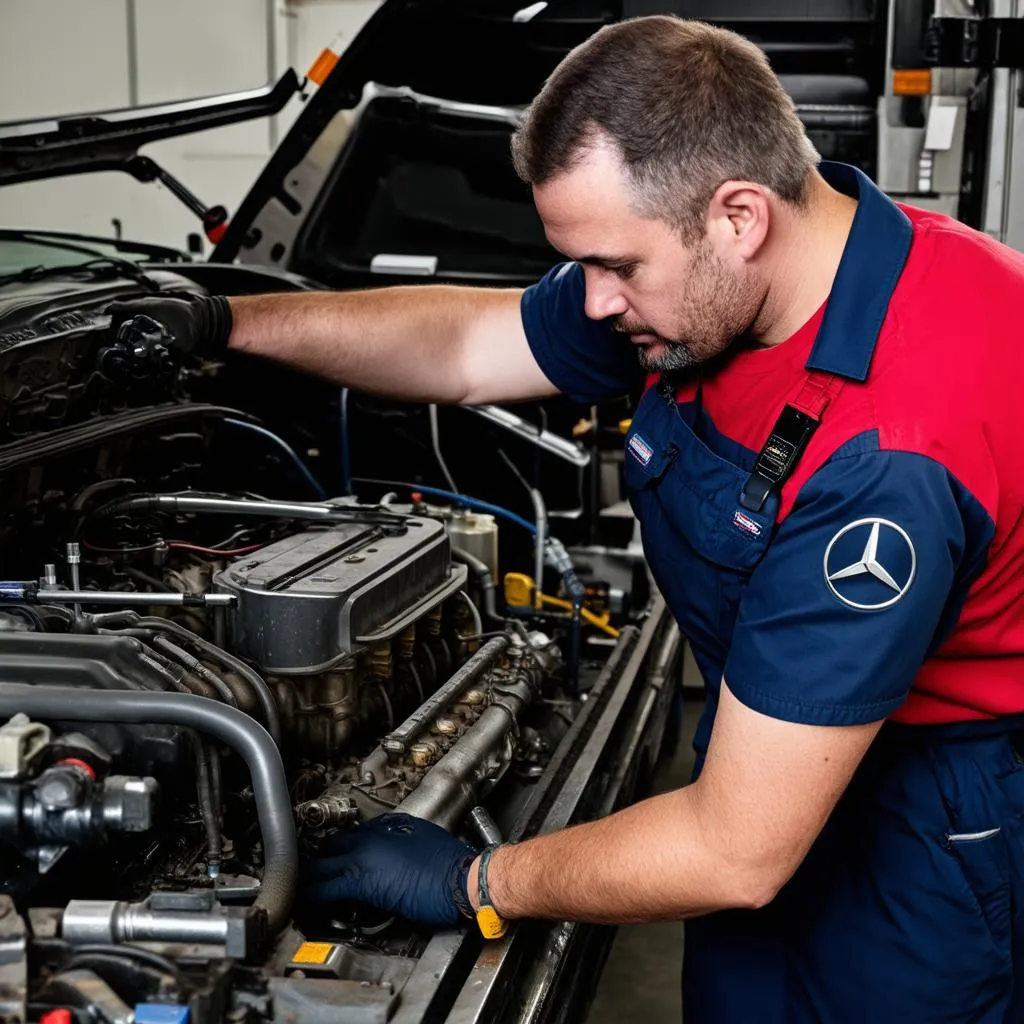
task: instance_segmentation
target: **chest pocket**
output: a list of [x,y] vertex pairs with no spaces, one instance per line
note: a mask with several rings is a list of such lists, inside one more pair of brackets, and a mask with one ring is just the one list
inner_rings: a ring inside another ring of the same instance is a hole
[[765,553],[774,533],[777,498],[773,495],[757,514],[742,507],[739,499],[750,472],[719,456],[685,422],[674,401],[666,401],[651,387],[641,401],[626,441],[624,475],[633,508],[640,522],[653,574],[678,620],[694,639],[704,633],[708,641],[725,647],[730,639],[739,601],[748,578]]

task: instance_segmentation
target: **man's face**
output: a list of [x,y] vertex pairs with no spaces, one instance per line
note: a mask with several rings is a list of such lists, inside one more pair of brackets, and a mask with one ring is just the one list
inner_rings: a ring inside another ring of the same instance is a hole
[[746,332],[754,320],[766,293],[752,269],[727,251],[718,253],[705,236],[685,246],[677,230],[664,221],[639,215],[613,150],[598,146],[577,166],[534,190],[534,198],[549,239],[556,249],[583,265],[586,283],[586,314],[593,319],[614,318],[614,324],[637,348],[640,363],[648,371],[679,371],[722,353],[734,338]]

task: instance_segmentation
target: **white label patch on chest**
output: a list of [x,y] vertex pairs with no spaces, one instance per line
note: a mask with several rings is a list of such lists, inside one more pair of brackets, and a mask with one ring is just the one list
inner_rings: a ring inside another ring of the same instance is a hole
[[754,536],[761,536],[762,528],[759,524],[740,510],[735,510],[733,522],[735,526]]
[[633,455],[642,465],[646,466],[649,462],[653,455],[653,449],[637,434],[632,434],[628,441],[628,448]]

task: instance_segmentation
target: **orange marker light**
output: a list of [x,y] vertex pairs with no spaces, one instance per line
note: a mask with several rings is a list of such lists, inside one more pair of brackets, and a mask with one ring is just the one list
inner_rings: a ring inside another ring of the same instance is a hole
[[311,66],[307,73],[307,77],[318,86],[322,86],[336,65],[339,59],[339,55],[329,48],[324,48]]
[[926,96],[931,94],[931,71],[927,69],[906,69],[893,71],[893,94],[900,96]]

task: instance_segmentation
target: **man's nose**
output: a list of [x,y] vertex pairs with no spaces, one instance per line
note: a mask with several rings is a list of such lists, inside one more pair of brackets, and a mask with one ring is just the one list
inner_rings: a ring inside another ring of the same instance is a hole
[[621,316],[628,310],[629,304],[621,292],[617,276],[610,271],[601,268],[587,267],[585,271],[585,312],[588,317],[595,320],[605,319],[612,316]]

